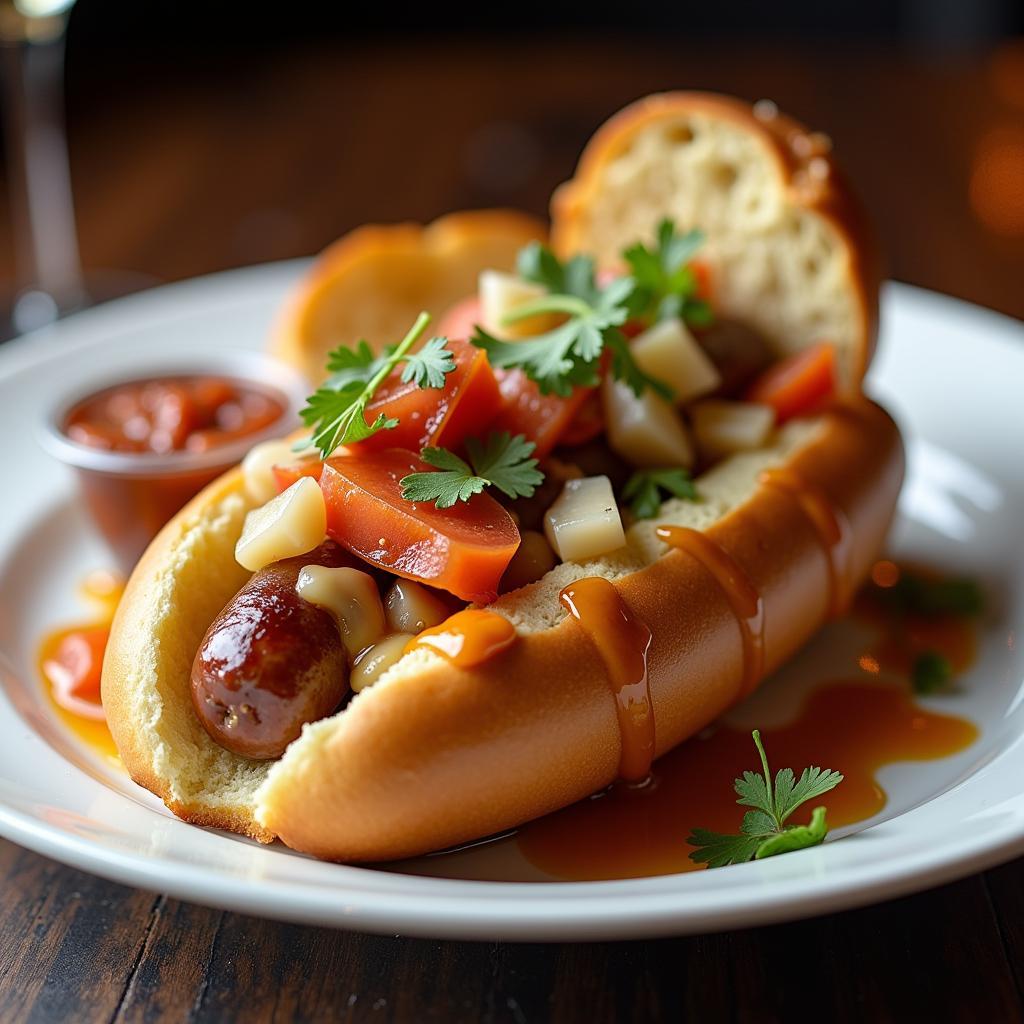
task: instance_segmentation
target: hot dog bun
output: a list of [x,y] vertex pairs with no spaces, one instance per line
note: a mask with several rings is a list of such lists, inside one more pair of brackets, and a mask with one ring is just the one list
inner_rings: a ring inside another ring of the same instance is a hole
[[[520,637],[508,650],[475,669],[458,669],[422,648],[407,655],[338,714],[313,724],[274,762],[249,761],[217,747],[197,721],[188,695],[192,659],[206,628],[249,576],[234,561],[234,546],[250,503],[237,470],[202,491],[157,537],[133,573],[115,619],[103,670],[103,700],[126,770],[182,817],[336,860],[379,860],[413,855],[500,831],[586,796],[615,779],[623,744],[605,666],[580,624],[565,616],[557,598],[561,588],[588,575],[610,579],[629,611],[651,629],[649,677],[659,755],[696,732],[741,697],[749,682],[738,615],[716,577],[689,553],[666,550],[654,527],[672,523],[700,530],[747,576],[764,603],[764,661],[757,678],[784,662],[822,623],[837,585],[845,598],[864,577],[883,543],[902,480],[904,454],[897,429],[885,412],[856,393],[874,342],[877,278],[873,256],[828,156],[799,158],[788,119],[763,124],[741,103],[703,96],[678,95],[645,100],[609,123],[586,151],[576,178],[560,191],[553,205],[555,242],[562,253],[589,249],[608,263],[666,214],[705,228],[722,313],[762,329],[783,352],[831,339],[844,355],[845,400],[816,418],[789,422],[766,449],[727,459],[697,481],[702,502],[667,501],[656,519],[629,528],[626,548],[602,560],[559,566],[538,583],[500,598],[491,608],[514,622]],[[395,340],[421,307],[437,312],[474,289],[476,273],[485,266],[511,266],[515,250],[537,231],[528,221],[502,261],[475,232],[483,215],[453,215],[426,229],[405,226],[354,232],[315,267],[278,325],[276,352],[319,376],[325,349],[338,342]],[[799,494],[760,481],[762,471],[781,466],[796,476],[844,529],[841,543],[823,543],[822,524]],[[737,174],[700,174],[687,146],[699,136],[706,160],[732,166]],[[764,206],[756,213],[742,208],[750,187],[763,190]],[[752,269],[743,268],[741,246],[750,246]],[[811,159],[822,159],[830,172],[811,171]],[[700,222],[695,211],[706,206],[715,215]],[[802,264],[813,254],[818,272]]]
[[333,347],[365,338],[375,350],[400,338],[423,308],[437,314],[476,289],[478,274],[484,269],[512,270],[518,250],[531,241],[546,238],[545,225],[530,216],[511,210],[457,211],[428,224],[367,225],[354,230],[324,250],[285,305],[272,332],[270,351],[304,373],[312,385],[320,382],[326,374],[326,355]]
[[559,254],[590,253],[604,266],[618,265],[622,249],[640,239],[650,239],[660,217],[671,217],[680,230],[700,228],[707,236],[698,258],[710,267],[716,309],[722,317],[739,320],[760,331],[784,355],[822,340],[837,345],[843,385],[854,392],[866,370],[876,343],[880,262],[864,212],[832,156],[830,139],[779,113],[772,103],[748,104],[736,99],[704,93],[678,92],[649,96],[620,111],[597,131],[583,152],[574,178],[557,189],[552,201],[552,245]]
[[879,407],[860,398],[812,420],[789,423],[770,449],[730,458],[699,480],[702,503],[667,501],[659,518],[630,528],[627,547],[610,559],[560,566],[539,583],[505,596],[491,607],[512,620],[522,636],[510,650],[476,669],[458,671],[432,652],[413,651],[339,714],[308,727],[277,763],[247,761],[214,745],[193,714],[188,692],[191,661],[206,628],[248,576],[234,561],[233,548],[249,505],[237,470],[211,485],[165,528],[134,571],[115,619],[103,671],[103,697],[113,735],[129,773],[188,821],[227,828],[267,841],[278,835],[294,848],[333,860],[377,860],[421,853],[504,829],[583,797],[614,779],[621,747],[613,700],[597,650],[557,603],[558,589],[575,579],[598,574],[612,580],[628,607],[651,628],[650,677],[659,754],[701,729],[739,698],[744,670],[737,618],[718,583],[698,562],[682,552],[669,552],[653,534],[654,524],[675,523],[701,529],[734,559],[760,593],[765,607],[765,672],[787,659],[823,623],[832,585],[826,551],[813,521],[793,496],[757,481],[762,469],[785,465],[823,494],[849,523],[849,548],[842,586],[850,589],[865,576],[885,537],[902,478],[902,449],[895,425]]

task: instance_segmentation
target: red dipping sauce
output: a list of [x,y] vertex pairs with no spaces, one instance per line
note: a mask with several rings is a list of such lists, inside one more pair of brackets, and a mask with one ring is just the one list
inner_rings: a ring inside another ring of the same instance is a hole
[[285,411],[285,398],[253,383],[215,376],[181,376],[129,382],[100,392],[79,403],[68,413],[64,427],[67,437],[76,443],[107,451],[168,453],[174,451],[203,452],[262,431],[282,417]]
[[84,503],[123,569],[129,571],[161,527],[210,481],[241,460],[253,444],[287,433],[296,423],[296,412],[306,387],[289,369],[256,354],[239,352],[194,360],[198,372],[168,371],[98,387],[63,403],[51,416],[43,440],[50,452],[76,470]]

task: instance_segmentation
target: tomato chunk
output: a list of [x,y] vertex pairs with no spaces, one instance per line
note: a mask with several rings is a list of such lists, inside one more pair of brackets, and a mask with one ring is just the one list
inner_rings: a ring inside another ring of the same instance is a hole
[[380,431],[358,444],[366,451],[397,447],[416,451],[427,445],[456,448],[469,436],[482,433],[500,405],[500,392],[484,351],[464,341],[452,340],[449,346],[455,357],[456,368],[446,376],[443,388],[420,388],[414,382],[402,383],[398,369],[382,384],[366,409],[366,421],[371,423],[381,414],[400,420],[396,428]]
[[810,412],[836,393],[835,346],[823,341],[784,359],[772,366],[753,382],[746,395],[747,400],[773,406],[779,422]]
[[509,513],[489,495],[481,493],[448,509],[438,510],[433,503],[414,503],[402,498],[400,480],[408,474],[431,469],[412,452],[397,448],[362,455],[358,452],[326,461],[319,481],[327,506],[327,534],[364,560],[400,576],[439,587],[467,601],[486,603],[495,600],[501,578],[519,544],[519,533]]
[[475,326],[481,322],[481,304],[477,295],[471,295],[450,307],[440,319],[437,325],[437,334],[453,339],[468,340],[475,332]]
[[567,399],[554,394],[543,394],[536,383],[520,370],[499,370],[496,374],[503,403],[491,429],[507,431],[513,435],[522,434],[536,444],[535,457],[542,458],[552,450],[594,389],[577,387]]
[[100,697],[100,679],[104,652],[109,635],[109,629],[105,626],[73,630],[62,638],[53,655],[42,663],[43,672],[51,683],[53,696],[56,702],[66,709],[82,716],[100,720],[104,718]]

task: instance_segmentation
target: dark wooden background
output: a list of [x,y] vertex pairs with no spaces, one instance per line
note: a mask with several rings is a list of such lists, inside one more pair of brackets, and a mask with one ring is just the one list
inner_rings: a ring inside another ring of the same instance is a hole
[[[88,53],[71,52],[70,136],[82,250],[87,268],[127,270],[162,281],[314,251],[363,220],[427,219],[460,206],[507,204],[542,213],[551,187],[569,174],[582,142],[607,114],[644,92],[673,87],[714,88],[754,99],[763,96],[831,134],[871,208],[888,251],[891,275],[1024,317],[1024,51],[1009,46],[974,54],[917,55],[888,47],[772,46],[638,38],[580,39],[569,34],[544,40],[427,37],[389,45],[343,40],[223,60],[181,54],[155,69],[130,53],[107,52],[90,73]],[[916,897],[801,923],[702,937],[615,944],[522,945],[425,941],[283,925],[201,908],[95,879],[0,841],[0,1020],[364,1020],[437,1021],[799,1020],[1019,1020],[1024,982],[1024,860]],[[0,276],[11,272],[9,244],[0,248]],[[983,211],[971,202],[972,180]],[[10,238],[0,217],[0,243]]]

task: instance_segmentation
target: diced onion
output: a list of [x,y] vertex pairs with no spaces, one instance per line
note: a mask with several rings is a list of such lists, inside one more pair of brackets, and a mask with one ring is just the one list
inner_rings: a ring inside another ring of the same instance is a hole
[[675,404],[681,405],[714,391],[721,385],[721,377],[715,365],[681,320],[670,319],[659,322],[636,337],[631,344],[631,351],[638,366],[648,375],[664,382],[673,390]]
[[241,535],[236,545],[235,556],[240,565],[254,572],[273,562],[306,553],[323,542],[326,535],[326,510],[321,490],[317,482],[309,477],[304,477],[262,506],[249,512],[246,517]]
[[625,542],[623,526],[609,479],[605,475],[567,481],[560,495],[545,515],[545,534],[551,546],[562,560],[578,562],[597,557],[622,547]]
[[609,376],[602,383],[602,397],[608,442],[611,448],[634,465],[656,467],[676,466],[691,467],[694,460],[694,451],[687,429],[676,409],[671,404],[648,387],[638,398],[628,385]]
[[698,446],[705,458],[712,459],[719,458],[738,452],[763,447],[768,440],[775,425],[775,412],[770,406],[751,402],[716,400],[708,400],[693,405],[690,410],[694,435]]

